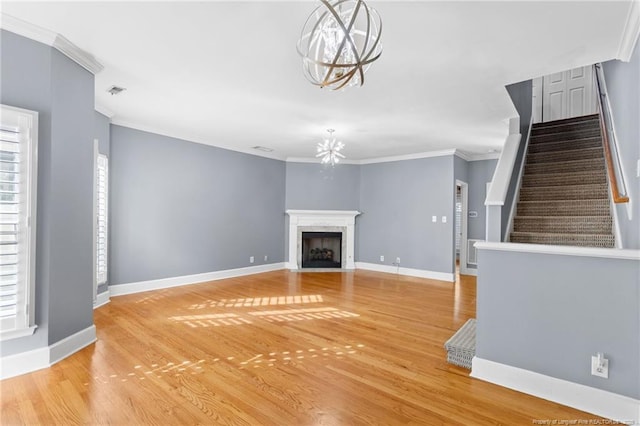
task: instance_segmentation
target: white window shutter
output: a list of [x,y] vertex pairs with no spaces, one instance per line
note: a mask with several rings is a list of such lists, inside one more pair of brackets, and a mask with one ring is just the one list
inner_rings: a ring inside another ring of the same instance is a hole
[[0,338],[18,337],[16,333],[31,327],[33,320],[33,296],[35,285],[35,202],[37,159],[35,153],[35,146],[37,142],[37,113],[3,105],[0,126]]
[[97,177],[96,182],[97,186],[96,230],[96,277],[98,286],[107,282],[108,237],[108,159],[105,155],[99,154],[97,160]]

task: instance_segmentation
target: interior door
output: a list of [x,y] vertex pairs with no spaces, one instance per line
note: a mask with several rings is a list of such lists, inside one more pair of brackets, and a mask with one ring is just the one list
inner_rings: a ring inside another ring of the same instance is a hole
[[[533,79],[534,122],[546,122],[597,113],[592,66],[585,66],[551,74],[539,79]],[[541,117],[537,117],[535,113],[541,109]],[[542,88],[537,86],[542,82]]]

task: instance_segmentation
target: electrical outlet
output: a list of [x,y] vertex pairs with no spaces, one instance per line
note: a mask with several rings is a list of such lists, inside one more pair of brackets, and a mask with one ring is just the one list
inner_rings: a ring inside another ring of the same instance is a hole
[[265,255],[264,257],[264,261],[267,262],[268,260],[268,255]]
[[446,223],[447,221],[447,216],[442,216],[441,221],[442,223]]
[[249,261],[252,265],[253,264],[255,260],[254,257],[255,256],[250,256]]
[[399,265],[400,263],[400,259],[401,261],[400,257],[397,257],[396,260],[396,264]]
[[609,360],[605,358],[601,352],[596,355],[591,357],[591,374],[599,377],[608,378],[608,374]]
[[380,258],[380,262],[384,262],[385,257],[383,256],[385,255],[381,255]]
[[432,216],[432,222],[435,223],[437,222],[437,216]]

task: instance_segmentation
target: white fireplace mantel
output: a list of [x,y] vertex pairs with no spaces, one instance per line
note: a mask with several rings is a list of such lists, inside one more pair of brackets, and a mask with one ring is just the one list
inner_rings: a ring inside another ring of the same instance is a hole
[[301,245],[299,239],[300,237],[299,228],[310,228],[339,227],[344,229],[343,236],[343,241],[347,243],[343,255],[344,259],[342,263],[343,269],[355,269],[354,253],[355,241],[355,217],[361,213],[357,211],[328,210],[287,210],[286,213],[290,216],[289,225],[289,254],[287,264],[287,268],[293,270],[299,269],[301,265]]

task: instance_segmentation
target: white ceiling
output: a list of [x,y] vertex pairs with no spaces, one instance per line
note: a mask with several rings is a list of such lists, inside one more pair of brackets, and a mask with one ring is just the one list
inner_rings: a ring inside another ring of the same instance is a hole
[[[383,55],[366,73],[364,86],[337,92],[317,88],[306,81],[295,45],[305,20],[317,4],[309,1],[203,2],[2,2],[2,12],[60,34],[92,55],[105,66],[96,76],[96,105],[113,113],[114,123],[217,146],[281,158],[314,157],[315,143],[323,137],[327,128],[336,128],[336,136],[346,144],[345,155],[354,160],[421,153],[455,148],[471,154],[483,154],[501,147],[508,132],[508,119],[516,114],[503,86],[545,74],[616,58],[631,5],[631,1],[513,2],[371,1],[367,3],[378,10],[383,20]],[[114,84],[128,88],[124,93],[113,97],[105,91]],[[259,145],[275,149],[268,155],[250,148]]]

